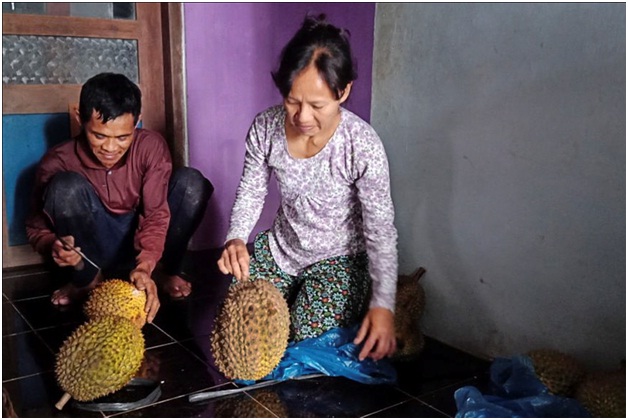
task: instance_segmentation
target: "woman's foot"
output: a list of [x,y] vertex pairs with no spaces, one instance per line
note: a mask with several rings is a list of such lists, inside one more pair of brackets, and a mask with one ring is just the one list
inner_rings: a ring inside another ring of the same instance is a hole
[[65,306],[84,299],[91,290],[102,281],[100,273],[99,272],[92,282],[86,286],[81,288],[77,287],[71,283],[69,283],[52,293],[51,299],[51,303],[56,306]]

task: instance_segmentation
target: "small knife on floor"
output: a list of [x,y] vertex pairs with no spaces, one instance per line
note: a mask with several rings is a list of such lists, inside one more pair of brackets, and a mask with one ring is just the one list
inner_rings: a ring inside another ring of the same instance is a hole
[[[59,236],[57,235],[56,237],[67,249],[72,250],[82,257],[82,258],[93,266],[98,270],[100,271],[101,269],[98,265],[88,258],[84,253],[77,249],[73,246],[69,244],[63,239]],[[75,267],[78,271],[82,269],[82,267],[78,268],[80,264]]]

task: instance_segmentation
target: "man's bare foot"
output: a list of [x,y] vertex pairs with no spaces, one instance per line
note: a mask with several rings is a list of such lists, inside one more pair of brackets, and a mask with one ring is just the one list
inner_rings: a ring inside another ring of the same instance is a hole
[[81,288],[75,286],[71,283],[69,283],[52,293],[51,300],[52,304],[58,306],[65,306],[85,298],[89,292],[99,284],[102,280],[100,272],[99,272],[92,282],[86,286]]
[[177,299],[181,299],[187,297],[191,293],[192,289],[191,283],[185,280],[181,277],[177,275],[164,275],[159,276],[159,282],[162,290],[166,293],[172,298]]

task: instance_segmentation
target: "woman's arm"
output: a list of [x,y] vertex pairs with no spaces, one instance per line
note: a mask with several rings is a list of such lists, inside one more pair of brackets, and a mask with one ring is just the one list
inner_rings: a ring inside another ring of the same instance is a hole
[[388,161],[382,144],[375,132],[371,131],[364,139],[356,142],[356,162],[357,172],[356,185],[362,210],[363,230],[369,262],[369,273],[372,280],[372,296],[368,312],[355,339],[356,344],[364,343],[359,356],[360,360],[370,357],[376,360],[392,355],[396,349],[394,325],[394,309],[398,271],[397,248],[397,231],[394,225],[394,209],[391,197]]
[[262,211],[267,193],[271,170],[267,162],[268,140],[266,135],[267,129],[267,123],[263,113],[257,116],[249,130],[246,142],[246,151],[243,171],[238,188],[236,192],[236,197],[232,212],[224,250],[218,262],[219,269],[225,274],[233,274],[238,281],[248,280],[249,272],[249,254],[246,246],[246,242]]

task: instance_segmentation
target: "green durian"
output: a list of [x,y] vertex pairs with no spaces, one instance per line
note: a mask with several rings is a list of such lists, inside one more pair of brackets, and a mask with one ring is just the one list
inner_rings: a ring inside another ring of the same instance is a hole
[[66,393],[57,406],[60,410],[70,397],[80,401],[90,401],[114,392],[124,387],[134,376],[140,367],[144,354],[144,339],[140,329],[129,320],[125,318],[112,316],[100,316],[79,326],[63,344],[57,354],[56,359],[55,372],[57,380],[60,386]]

